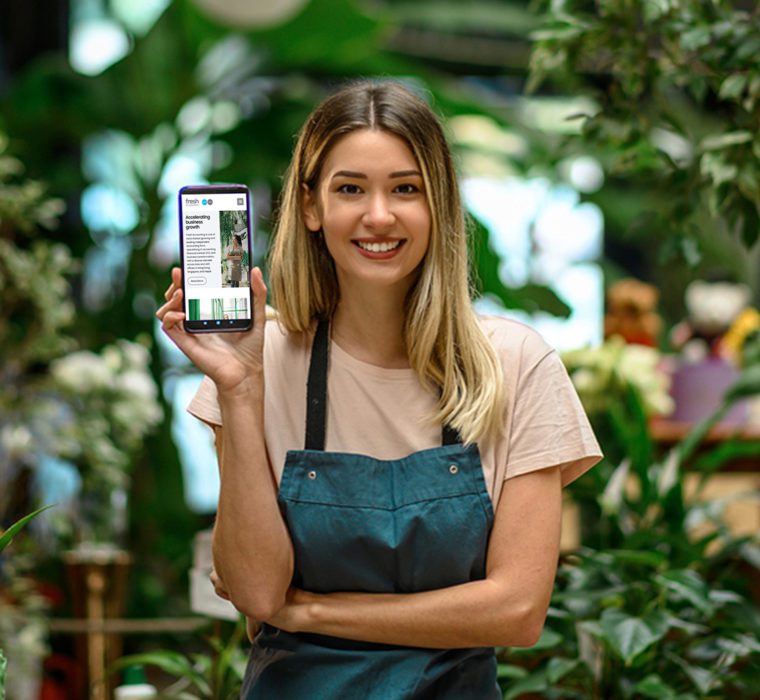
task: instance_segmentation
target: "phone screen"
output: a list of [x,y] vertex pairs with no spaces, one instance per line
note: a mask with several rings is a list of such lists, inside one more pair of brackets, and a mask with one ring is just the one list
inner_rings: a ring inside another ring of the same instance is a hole
[[252,298],[250,286],[252,251],[250,212],[250,192],[245,185],[195,185],[183,187],[179,192],[179,219],[186,330],[196,332],[240,331],[252,328]]

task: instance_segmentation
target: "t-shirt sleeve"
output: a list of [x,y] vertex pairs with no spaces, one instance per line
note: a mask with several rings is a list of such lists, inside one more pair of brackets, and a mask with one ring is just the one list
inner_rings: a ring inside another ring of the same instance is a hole
[[505,479],[539,469],[561,465],[563,487],[589,469],[601,459],[602,454],[587,417],[573,385],[557,352],[550,349],[522,373],[517,385],[514,399],[508,461],[505,475]]
[[205,375],[195,395],[188,405],[187,410],[191,415],[208,424],[214,426],[218,426],[222,425],[222,418],[217,399],[217,391],[214,382]]

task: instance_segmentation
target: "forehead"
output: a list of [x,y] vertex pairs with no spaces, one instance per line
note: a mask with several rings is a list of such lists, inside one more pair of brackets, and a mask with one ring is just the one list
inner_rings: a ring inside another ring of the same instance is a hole
[[322,170],[326,176],[340,170],[346,170],[370,174],[414,169],[419,171],[419,165],[412,151],[403,139],[386,131],[379,130],[362,129],[342,136],[327,153]]

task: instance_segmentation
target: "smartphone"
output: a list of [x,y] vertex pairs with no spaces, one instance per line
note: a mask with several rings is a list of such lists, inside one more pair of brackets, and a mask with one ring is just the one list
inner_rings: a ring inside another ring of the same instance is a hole
[[250,284],[252,257],[252,239],[250,191],[245,185],[190,185],[181,188],[178,192],[180,247],[185,318],[184,327],[188,332],[205,332],[244,331],[252,329],[252,294]]

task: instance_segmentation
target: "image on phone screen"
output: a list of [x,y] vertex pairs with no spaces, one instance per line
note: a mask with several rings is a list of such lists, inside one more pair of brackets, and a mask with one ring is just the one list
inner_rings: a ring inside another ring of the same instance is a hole
[[183,187],[179,192],[179,220],[186,330],[196,332],[238,331],[250,329],[252,325],[252,296],[250,286],[252,251],[249,189],[243,185],[195,185]]

